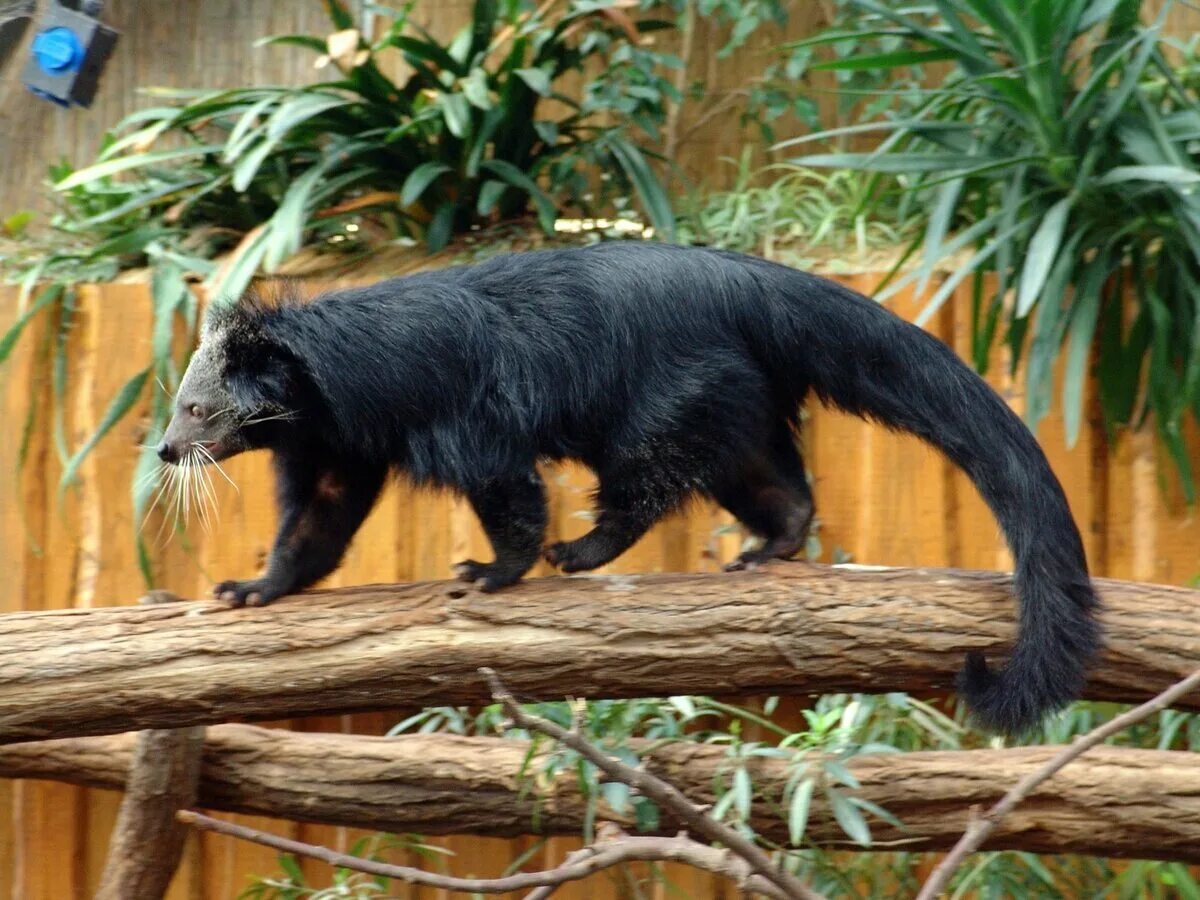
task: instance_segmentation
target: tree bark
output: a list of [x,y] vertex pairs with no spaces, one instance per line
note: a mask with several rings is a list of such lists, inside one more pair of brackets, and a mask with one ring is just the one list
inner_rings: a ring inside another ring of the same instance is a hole
[[[696,694],[948,691],[968,649],[1001,658],[1017,626],[1008,576],[945,570],[826,568],[794,563],[729,575],[604,576],[540,579],[492,596],[448,582],[371,586],[307,594],[260,608],[230,610],[209,602],[9,614],[0,618],[0,743],[208,723],[491,700],[478,668],[493,667],[521,699]],[[1110,700],[1143,701],[1200,667],[1200,591],[1098,579],[1108,644],[1085,695]],[[1198,709],[1195,696],[1183,705]]]
[[[423,735],[383,738],[336,734],[305,734],[245,725],[219,725],[206,730],[198,804],[211,809],[398,832],[508,836],[524,834],[580,834],[587,806],[571,776],[563,776],[536,803],[519,778],[529,743],[499,738]],[[1049,853],[1083,853],[1114,857],[1160,858],[1200,863],[1200,771],[1193,754],[1104,746],[1088,752],[1035,791],[1005,819],[985,847]],[[1045,764],[1061,747],[1038,747],[997,750],[921,752],[854,757],[846,764],[863,785],[857,795],[881,805],[904,823],[904,830],[873,819],[872,830],[877,849],[937,850],[952,847],[966,828],[971,807],[989,807],[1022,776]],[[96,787],[121,788],[129,767],[134,738],[123,735],[10,745],[0,750],[0,776],[59,780]],[[714,784],[729,784],[729,759],[722,747],[683,743],[656,747],[645,756],[649,770],[670,780],[696,803],[715,802]],[[759,797],[752,815],[753,828],[768,839],[786,843],[789,831],[780,811],[780,793],[790,773],[786,760],[758,758],[749,763]],[[827,846],[851,846],[834,820],[820,790],[815,791],[806,838]],[[601,804],[598,816],[632,830],[635,823]],[[680,824],[664,816],[659,833],[674,834]]]
[[[197,795],[204,727],[178,729],[142,731],[133,737],[132,748],[121,754],[127,775],[121,779],[127,791],[110,842],[105,866],[95,900],[160,900],[165,894],[181,858],[188,829],[175,819],[176,812],[194,805]],[[131,743],[126,736],[122,736],[124,745]]]

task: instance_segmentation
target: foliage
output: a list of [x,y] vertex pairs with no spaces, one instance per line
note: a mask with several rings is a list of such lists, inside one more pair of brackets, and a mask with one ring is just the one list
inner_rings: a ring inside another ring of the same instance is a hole
[[[861,844],[869,842],[871,818],[893,820],[888,811],[855,801],[856,782],[844,762],[859,753],[970,749],[997,743],[966,727],[963,708],[952,714],[901,693],[878,695],[826,695],[812,703],[772,697],[742,707],[703,696],[529,704],[530,711],[564,726],[575,725],[586,738],[631,763],[642,749],[666,742],[689,741],[724,747],[729,762],[713,787],[718,799],[712,812],[750,834],[748,811],[752,801],[762,799],[789,823],[792,839],[787,847],[767,846],[815,888],[830,896],[868,898],[912,895],[933,856],[912,852],[830,853],[803,840],[811,797],[824,795],[849,838]],[[1163,898],[1200,896],[1200,883],[1185,864],[1150,861],[1111,862],[1083,856],[1045,856],[1021,852],[983,852],[956,876],[953,896]],[[654,827],[658,814],[649,800],[631,796],[622,786],[600,781],[594,769],[574,753],[540,740],[540,755],[529,754],[524,775],[529,791],[540,792],[556,777],[575,776],[594,816],[600,801],[620,810],[632,808],[643,827]],[[390,734],[438,732],[532,738],[519,730],[505,731],[503,709],[495,704],[475,710],[459,707],[433,707],[397,723]],[[1109,741],[1115,744],[1149,748],[1200,751],[1200,715],[1167,710]],[[1079,703],[1049,720],[1030,743],[1066,743],[1129,708],[1116,703]],[[763,756],[789,760],[794,773],[784,797],[764,797],[747,762]],[[670,885],[666,873],[653,867],[649,882]],[[323,897],[327,894],[255,894],[271,898]]]
[[[268,270],[303,245],[311,230],[327,233],[348,217],[370,213],[386,233],[422,236],[431,247],[442,247],[453,233],[498,216],[513,217],[532,205],[543,228],[551,230],[557,213],[585,201],[592,171],[611,172],[609,190],[633,189],[653,223],[668,236],[673,226],[670,204],[644,153],[630,137],[635,128],[652,137],[662,117],[663,96],[672,89],[661,73],[678,62],[642,43],[643,35],[668,25],[654,19],[634,22],[612,4],[578,0],[557,10],[513,0],[476,0],[471,22],[447,43],[436,39],[409,16],[410,8],[371,7],[391,21],[378,40],[367,41],[340,0],[325,0],[334,32],[327,37],[289,35],[265,39],[261,44],[295,46],[320,54],[318,63],[335,72],[328,80],[300,87],[255,86],[223,91],[159,91],[159,95],[180,102],[138,111],[120,123],[96,163],[58,183],[60,190],[124,172],[140,176],[140,205],[171,210],[172,218],[195,226],[220,222],[238,236],[251,234],[243,255],[247,276],[263,262]],[[578,102],[563,93],[561,80],[598,67]],[[401,64],[410,71],[401,81],[384,74]],[[163,163],[175,171],[162,181]]]
[[[351,900],[371,900],[394,896],[388,879],[340,868],[334,869],[330,884],[325,887],[311,886],[296,858],[289,854],[279,854],[278,859],[282,875],[257,878],[238,895],[238,900],[333,900],[343,898]],[[357,839],[347,852],[350,855],[381,862],[388,852],[398,852],[415,854],[427,861],[437,862],[449,854],[442,848],[428,844],[415,835],[398,836],[378,834]]]
[[699,196],[680,224],[681,238],[745,252],[755,252],[805,269],[813,264],[813,252],[853,250],[860,258],[872,248],[891,248],[907,240],[919,224],[909,205],[901,204],[896,183],[850,170],[827,172],[788,164],[773,164],[755,170],[751,165],[752,154],[749,147],[737,163],[737,177],[732,189]]
[[952,67],[943,85],[923,92],[902,113],[811,137],[833,139],[853,133],[881,132],[885,137],[874,152],[809,154],[794,161],[807,166],[851,167],[895,175],[928,207],[928,219],[908,250],[923,249],[923,263],[891,286],[928,282],[935,265],[969,249],[971,253],[936,290],[924,314],[928,317],[964,279],[972,279],[974,348],[976,365],[983,369],[1003,319],[1014,364],[1028,352],[1029,420],[1035,425],[1052,403],[1055,355],[1065,347],[1064,410],[1069,442],[1075,442],[1083,417],[1086,374],[1094,351],[1101,408],[1110,430],[1139,425],[1151,416],[1191,501],[1197,492],[1183,434],[1186,419],[1200,415],[1200,129],[1195,59],[1188,47],[1183,66],[1172,65],[1161,27],[1170,2],[1153,24],[1140,24],[1138,0],[944,0],[932,22],[878,0],[848,0],[865,17],[858,28],[832,31],[807,43],[832,45],[883,33],[904,41],[904,50],[843,58],[820,65],[841,70],[889,72],[896,66],[943,61]]

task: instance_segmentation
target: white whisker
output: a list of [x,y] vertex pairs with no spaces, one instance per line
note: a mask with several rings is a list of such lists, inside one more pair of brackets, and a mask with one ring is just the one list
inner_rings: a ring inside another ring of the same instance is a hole
[[207,448],[202,445],[198,444],[197,449],[206,457],[208,461],[233,488],[236,492],[240,494],[240,490],[237,485],[230,477],[224,469]]
[[139,527],[139,532],[144,529],[151,515],[158,506],[164,495],[167,491],[170,483],[169,474],[169,466],[163,464],[152,472],[161,482],[155,495],[148,505],[147,510]]
[[193,444],[191,456],[194,470],[193,477],[196,484],[196,501],[200,518],[205,529],[209,531],[212,521],[212,515],[216,513],[218,505],[211,478],[204,463],[205,458],[212,460],[211,454],[198,442]]
[[296,411],[285,411],[275,414],[245,419],[239,423],[242,427],[274,421],[293,421],[297,416]]

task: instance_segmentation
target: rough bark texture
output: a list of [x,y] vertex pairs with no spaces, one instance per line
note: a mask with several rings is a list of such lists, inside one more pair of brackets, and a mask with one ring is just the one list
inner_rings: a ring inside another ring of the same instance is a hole
[[[946,691],[969,649],[1000,657],[1017,624],[1007,576],[946,570],[830,569],[795,563],[730,575],[602,576],[540,579],[492,596],[446,582],[375,586],[314,593],[259,608],[228,610],[210,602],[10,614],[0,618],[0,743],[208,723],[235,718],[276,718],[358,710],[476,702],[488,698],[478,667],[493,667],[521,699],[688,694]],[[1145,700],[1200,667],[1200,591],[1099,580],[1108,648],[1088,687],[1087,696],[1112,700]]]
[[164,896],[181,858],[187,830],[175,817],[176,812],[194,804],[197,796],[204,732],[203,726],[179,729],[142,731],[132,739],[132,749],[120,754],[126,773],[126,792],[111,839],[105,866],[95,900],[159,900]]
[[[509,836],[532,833],[580,834],[586,806],[571,780],[561,780],[536,808],[518,777],[528,746],[524,741],[439,735],[381,738],[336,734],[304,734],[245,725],[220,725],[207,729],[198,803],[206,808],[399,832]],[[1192,753],[1101,747],[1091,751],[1041,786],[1005,820],[986,848],[1200,861],[1200,769]],[[877,846],[919,850],[946,849],[956,842],[966,827],[971,806],[988,807],[1022,776],[1043,765],[1060,747],[928,752],[861,756],[847,763],[862,784],[860,795],[888,809],[907,826],[903,831],[878,820],[871,823]],[[15,744],[0,750],[0,776],[46,778],[111,789],[123,786],[132,751],[132,735]],[[715,783],[729,783],[725,748],[688,744],[659,746],[647,757],[650,770],[669,779],[696,803],[713,802]],[[754,782],[772,802],[758,802],[752,823],[761,834],[786,843],[787,827],[778,812],[779,793],[789,774],[786,761],[761,759],[753,763]],[[826,845],[848,844],[817,790],[809,822],[808,837]],[[633,827],[628,819],[602,807],[599,817]],[[679,823],[664,819],[661,833],[673,834]]]

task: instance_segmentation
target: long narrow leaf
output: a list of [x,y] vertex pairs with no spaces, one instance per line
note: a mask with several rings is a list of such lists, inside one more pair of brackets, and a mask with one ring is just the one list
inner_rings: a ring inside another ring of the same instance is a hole
[[526,192],[536,206],[540,226],[548,233],[552,233],[557,212],[555,205],[548,195],[527,175],[506,160],[484,160],[480,165],[481,169],[489,172],[505,182]]
[[60,494],[74,481],[80,465],[96,445],[133,406],[140,396],[149,377],[151,369],[147,367],[131,377],[113,398],[93,433],[67,463],[62,474],[59,485]]
[[123,172],[159,163],[173,161],[216,153],[223,149],[221,144],[205,144],[189,147],[145,152],[104,161],[74,172],[54,185],[56,190],[63,191]]
[[641,151],[625,140],[610,140],[609,146],[624,172],[634,186],[651,221],[659,235],[669,241],[675,238],[675,219],[669,198],[661,182],[653,172]]
[[1068,195],[1053,205],[1046,213],[1030,241],[1029,252],[1024,264],[1018,291],[1016,314],[1019,318],[1026,316],[1039,296],[1051,267],[1057,256],[1074,198]]
[[453,171],[450,166],[438,161],[431,160],[421,164],[411,171],[405,180],[400,193],[400,205],[406,207],[416,202],[439,175]]

